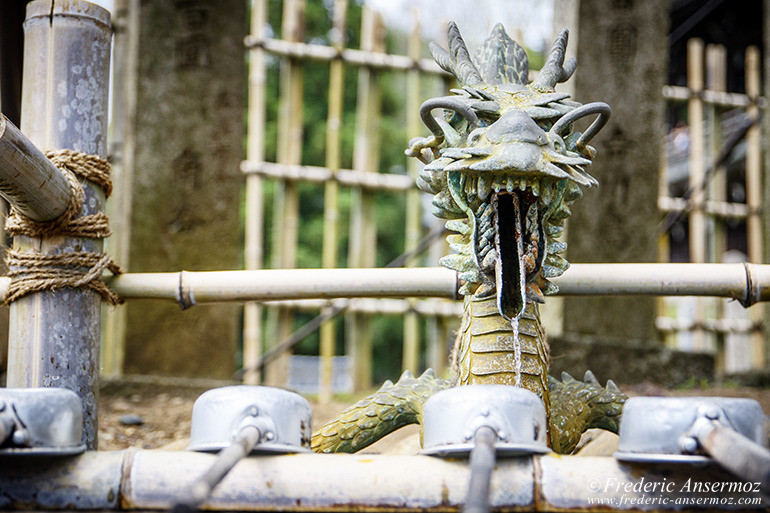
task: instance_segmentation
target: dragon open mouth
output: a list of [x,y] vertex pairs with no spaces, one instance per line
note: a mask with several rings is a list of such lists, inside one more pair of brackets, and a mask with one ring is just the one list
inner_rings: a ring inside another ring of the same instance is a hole
[[495,237],[494,248],[496,255],[494,262],[494,271],[498,308],[500,313],[509,320],[519,316],[525,308],[527,297],[527,283],[533,279],[542,266],[545,256],[544,238],[537,200],[529,190],[510,193],[502,192],[495,193],[492,198]]

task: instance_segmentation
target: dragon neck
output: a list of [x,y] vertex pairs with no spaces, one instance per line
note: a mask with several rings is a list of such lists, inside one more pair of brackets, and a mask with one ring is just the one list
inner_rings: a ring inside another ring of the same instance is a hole
[[464,300],[464,312],[457,342],[456,367],[460,384],[505,384],[525,388],[537,394],[544,402],[548,413],[550,405],[548,390],[549,349],[536,304],[529,301],[517,321],[511,322],[499,313],[495,297],[479,297],[475,295],[467,295]]

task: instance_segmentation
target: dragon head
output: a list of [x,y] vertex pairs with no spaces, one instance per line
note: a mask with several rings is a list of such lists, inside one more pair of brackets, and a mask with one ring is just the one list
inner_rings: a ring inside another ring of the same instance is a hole
[[[533,82],[529,82],[528,61],[524,49],[509,37],[499,23],[472,60],[456,25],[450,22],[448,31],[449,51],[431,42],[430,50],[439,66],[455,75],[463,86],[452,95],[428,100],[421,106],[420,117],[433,135],[412,140],[406,153],[426,163],[418,178],[418,187],[434,195],[434,215],[448,220],[446,227],[455,233],[447,238],[454,253],[441,259],[442,265],[459,272],[464,283],[460,293],[480,297],[496,295],[499,313],[510,320],[519,316],[529,301],[543,302],[545,294],[554,294],[558,289],[548,279],[562,274],[569,264],[561,255],[566,249],[566,244],[557,240],[570,213],[569,204],[582,196],[580,186],[590,187],[599,183],[586,172],[596,152],[588,143],[607,122],[611,109],[604,103],[581,104],[568,99],[569,95],[555,92],[555,85],[568,79],[577,67],[574,59],[564,62],[568,33],[564,29],[558,36],[541,71]],[[599,115],[584,133],[573,130],[573,122],[590,115]],[[432,116],[435,109],[443,109],[443,117]]]

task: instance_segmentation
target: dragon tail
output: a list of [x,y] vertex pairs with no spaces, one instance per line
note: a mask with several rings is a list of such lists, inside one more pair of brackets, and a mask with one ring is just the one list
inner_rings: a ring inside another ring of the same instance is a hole
[[313,451],[319,453],[354,453],[368,446],[394,431],[404,426],[421,422],[423,404],[430,396],[439,391],[450,387],[451,383],[435,376],[432,370],[428,369],[416,379],[409,371],[405,371],[396,383],[386,381],[378,391],[342,411],[337,417],[330,421],[313,434],[311,445]]
[[552,400],[552,409],[549,428],[552,449],[557,453],[566,454],[573,452],[585,430],[592,428],[598,428],[617,433],[623,406],[627,398],[612,380],[607,381],[606,387],[602,387],[595,375],[590,370],[585,373],[583,382],[578,380],[564,371],[561,381],[549,376],[549,389]]

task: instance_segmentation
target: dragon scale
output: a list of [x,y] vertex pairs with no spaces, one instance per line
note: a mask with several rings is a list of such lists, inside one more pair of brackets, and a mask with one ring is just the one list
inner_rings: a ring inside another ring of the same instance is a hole
[[[610,108],[599,102],[582,105],[554,89],[557,83],[568,80],[577,66],[574,59],[564,62],[568,31],[561,31],[535,81],[529,82],[528,61],[524,49],[508,37],[499,23],[472,58],[456,26],[450,22],[448,32],[449,50],[432,43],[430,49],[437,64],[457,77],[462,87],[452,90],[453,95],[426,100],[419,113],[432,136],[413,138],[406,153],[425,163],[416,184],[433,197],[433,214],[446,220],[452,254],[443,257],[440,264],[458,272],[465,309],[453,352],[453,379],[444,381],[429,371],[417,378],[406,372],[396,384],[388,382],[375,393],[349,408],[313,435],[313,449],[320,452],[354,452],[402,425],[421,422],[423,402],[433,393],[448,386],[478,384],[505,384],[525,388],[537,394],[544,402],[549,420],[549,443],[556,452],[572,452],[584,430],[594,426],[617,432],[617,420],[625,397],[611,381],[603,388],[589,371],[581,382],[566,374],[561,381],[548,377],[549,349],[537,306],[559,289],[548,279],[561,275],[569,265],[563,256],[567,244],[559,240],[570,212],[570,204],[582,196],[581,188],[599,184],[587,171],[597,151],[588,144],[609,119]],[[576,131],[574,123],[583,118],[597,116],[584,132]]]

